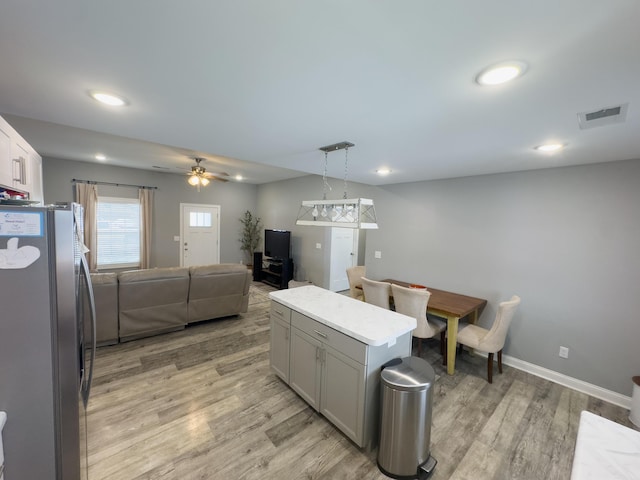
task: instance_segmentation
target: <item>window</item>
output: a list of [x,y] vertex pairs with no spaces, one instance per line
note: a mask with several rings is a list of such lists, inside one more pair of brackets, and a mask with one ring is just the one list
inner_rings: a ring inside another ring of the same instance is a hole
[[141,210],[139,200],[135,198],[99,197],[97,205],[97,262],[98,268],[113,268],[140,267],[140,224]]
[[212,216],[210,212],[190,212],[189,225],[191,227],[201,227],[210,228],[212,225]]

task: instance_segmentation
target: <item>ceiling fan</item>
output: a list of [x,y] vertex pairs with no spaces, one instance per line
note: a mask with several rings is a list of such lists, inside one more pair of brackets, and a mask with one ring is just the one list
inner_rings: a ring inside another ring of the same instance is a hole
[[207,186],[210,182],[210,180],[215,180],[223,182],[227,182],[229,180],[223,177],[229,177],[228,173],[223,172],[211,173],[206,172],[205,167],[201,166],[201,162],[206,159],[199,157],[193,157],[196,165],[192,166],[189,174],[188,183],[193,186],[196,186],[199,192],[201,186]]

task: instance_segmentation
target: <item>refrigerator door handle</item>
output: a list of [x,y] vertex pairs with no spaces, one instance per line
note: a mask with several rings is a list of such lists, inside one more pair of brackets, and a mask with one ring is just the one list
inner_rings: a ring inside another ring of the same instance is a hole
[[95,303],[89,268],[88,263],[84,254],[80,255],[82,269],[86,278],[91,319],[90,325],[91,325],[90,341],[91,349],[89,369],[86,384],[86,389],[83,393],[83,400],[86,408],[88,403],[92,381],[95,358],[96,346],[96,318]]

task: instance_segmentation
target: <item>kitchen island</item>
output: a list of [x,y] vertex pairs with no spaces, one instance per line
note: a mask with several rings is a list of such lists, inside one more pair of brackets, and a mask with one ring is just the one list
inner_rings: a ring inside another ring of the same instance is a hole
[[411,355],[411,332],[416,326],[416,319],[314,286],[304,286],[271,293],[271,342],[270,363],[273,371],[311,406],[324,416],[360,447],[371,449],[377,444],[377,431],[379,419],[380,377],[381,366],[390,360]]

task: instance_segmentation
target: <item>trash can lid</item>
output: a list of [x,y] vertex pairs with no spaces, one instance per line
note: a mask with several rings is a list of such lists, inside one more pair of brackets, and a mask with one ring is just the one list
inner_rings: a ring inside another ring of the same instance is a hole
[[434,383],[435,379],[435,373],[431,365],[425,360],[421,358],[411,356],[389,362],[388,366],[384,367],[381,373],[381,378],[383,383],[401,390],[424,390]]

